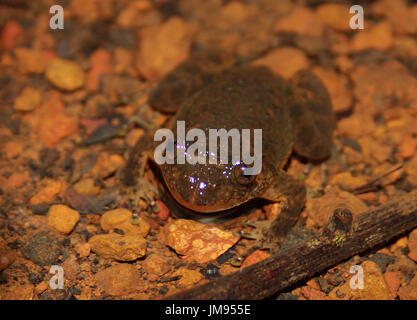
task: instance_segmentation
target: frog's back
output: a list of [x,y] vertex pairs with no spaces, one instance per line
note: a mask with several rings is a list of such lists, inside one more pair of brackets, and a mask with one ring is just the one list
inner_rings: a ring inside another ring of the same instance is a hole
[[223,128],[227,130],[235,128],[242,132],[241,129],[262,129],[263,166],[268,165],[283,166],[291,152],[294,138],[287,98],[291,93],[291,89],[285,80],[275,75],[266,68],[248,66],[246,67],[234,67],[219,74],[212,83],[195,94],[184,103],[177,113],[176,120],[184,120],[187,128],[199,128],[205,130]]

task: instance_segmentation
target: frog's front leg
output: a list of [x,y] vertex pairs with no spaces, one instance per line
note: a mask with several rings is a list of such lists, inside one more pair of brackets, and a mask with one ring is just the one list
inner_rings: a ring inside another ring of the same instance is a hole
[[242,260],[250,254],[259,249],[269,249],[271,254],[277,253],[280,249],[280,245],[283,241],[285,237],[295,224],[304,205],[306,193],[305,187],[301,181],[295,179],[283,171],[280,171],[273,184],[261,197],[267,200],[275,202],[280,202],[282,205],[282,211],[271,221],[259,221],[255,223],[256,229],[251,233],[256,239],[256,243],[243,254],[240,260]]
[[127,165],[124,171],[123,181],[125,185],[131,187],[132,191],[131,199],[134,201],[133,208],[135,218],[139,212],[137,207],[140,199],[145,200],[149,205],[154,206],[155,204],[153,199],[150,195],[151,192],[158,196],[158,190],[150,183],[144,179],[145,169],[148,161],[153,159],[154,142],[153,138],[153,134],[148,133],[141,137],[129,154]]

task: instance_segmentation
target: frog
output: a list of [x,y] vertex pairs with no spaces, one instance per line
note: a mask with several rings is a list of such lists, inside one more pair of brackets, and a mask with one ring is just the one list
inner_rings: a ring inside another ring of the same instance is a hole
[[[178,205],[192,212],[205,216],[236,210],[254,199],[263,199],[269,202],[280,202],[281,211],[272,221],[266,220],[256,221],[254,231],[248,234],[248,238],[255,238],[255,244],[242,255],[242,259],[257,249],[269,249],[272,255],[278,252],[281,244],[288,233],[296,223],[305,203],[306,189],[303,182],[287,173],[285,167],[292,153],[311,161],[321,161],[329,158],[332,146],[332,137],[335,125],[330,96],[321,80],[309,70],[300,70],[289,79],[285,79],[266,67],[253,64],[239,64],[229,57],[216,54],[198,55],[183,63],[162,80],[151,93],[149,99],[151,107],[161,112],[174,115],[168,127],[175,133],[178,121],[184,121],[188,128],[198,128],[207,131],[214,128],[262,129],[262,169],[257,175],[245,175],[245,163],[229,161],[225,163],[207,164],[191,164],[187,162],[183,164],[157,164],[167,190]],[[126,185],[141,185],[140,190],[145,190],[142,178],[147,161],[154,161],[153,152],[156,145],[152,134],[147,134],[140,139],[130,153],[125,178]]]

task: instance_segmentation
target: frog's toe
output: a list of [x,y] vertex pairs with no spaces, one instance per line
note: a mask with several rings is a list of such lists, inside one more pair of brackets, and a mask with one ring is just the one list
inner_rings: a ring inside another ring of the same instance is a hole
[[140,199],[141,200],[145,201],[146,205],[156,209],[157,207],[155,203],[155,200],[152,194],[156,197],[159,197],[159,191],[152,184],[142,178],[138,183],[134,201],[135,201],[134,206],[135,212],[139,212],[138,208],[139,204]]

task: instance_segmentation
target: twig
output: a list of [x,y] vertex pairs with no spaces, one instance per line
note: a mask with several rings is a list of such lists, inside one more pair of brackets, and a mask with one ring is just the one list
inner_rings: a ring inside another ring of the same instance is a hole
[[352,256],[386,242],[396,236],[417,227],[417,189],[397,201],[387,203],[375,209],[370,210],[355,217],[352,221],[350,212],[346,209],[336,210],[328,225],[320,235],[316,236],[265,260],[241,270],[188,290],[167,297],[167,299],[261,299],[278,292],[299,281],[307,278]]

